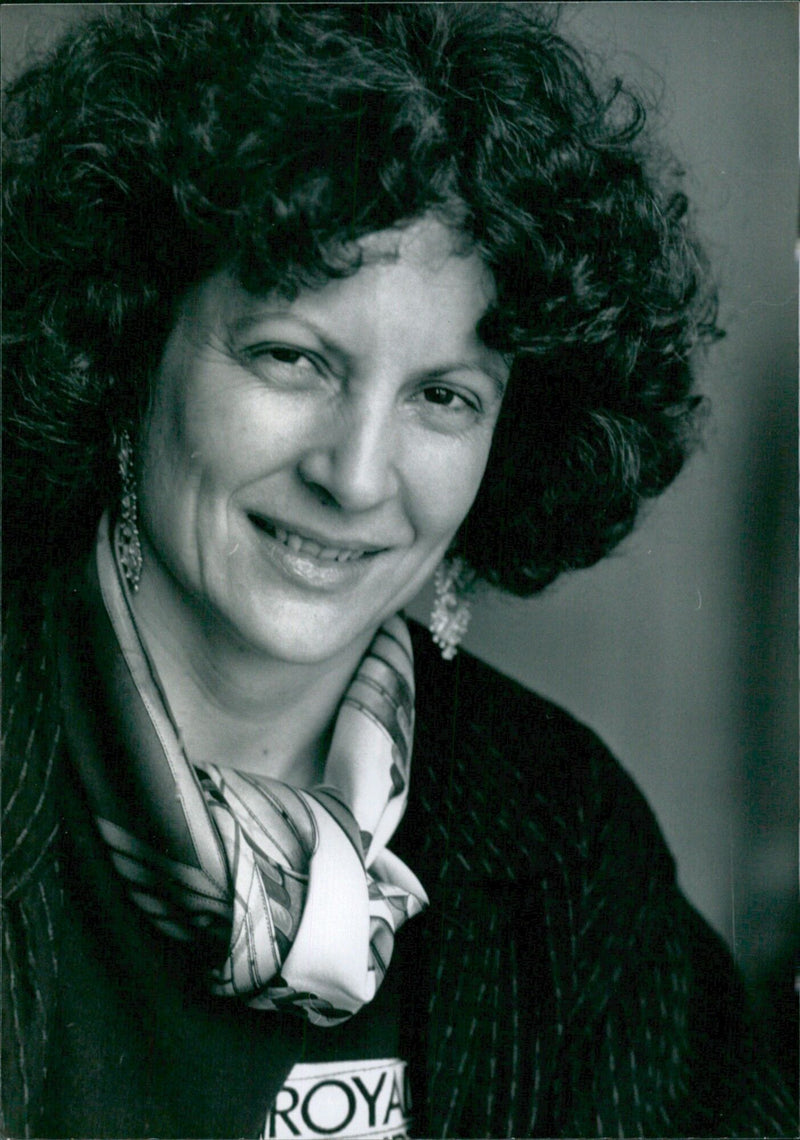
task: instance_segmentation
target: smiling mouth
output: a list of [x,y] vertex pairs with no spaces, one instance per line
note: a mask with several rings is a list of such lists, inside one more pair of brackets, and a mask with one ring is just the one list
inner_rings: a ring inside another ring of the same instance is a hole
[[382,552],[380,549],[356,548],[342,548],[327,546],[288,530],[259,515],[249,514],[250,521],[260,530],[284,546],[294,554],[311,557],[321,562],[342,563],[351,562],[370,557]]

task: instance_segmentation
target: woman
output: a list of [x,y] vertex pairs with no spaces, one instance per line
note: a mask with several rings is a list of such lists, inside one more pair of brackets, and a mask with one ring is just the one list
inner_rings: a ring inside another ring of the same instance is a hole
[[[638,509],[677,475],[694,435],[691,351],[716,335],[712,294],[681,194],[656,175],[633,98],[597,92],[548,17],[514,5],[127,7],[84,25],[9,90],[7,120],[6,670],[4,1104],[10,1135],[178,1136],[735,1134],[792,1131],[794,1109],[759,1047],[728,954],[677,892],[672,861],[644,802],[598,740],[558,710],[455,650],[469,588],[481,581],[528,596],[568,569],[595,563],[631,529]],[[432,640],[398,615],[431,574],[438,581]]]

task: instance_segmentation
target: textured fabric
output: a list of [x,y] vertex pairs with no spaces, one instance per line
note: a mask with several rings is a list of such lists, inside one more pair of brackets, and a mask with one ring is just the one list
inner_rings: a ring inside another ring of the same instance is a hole
[[[430,893],[431,908],[398,934],[397,957],[376,1000],[396,987],[403,1005],[402,1034],[396,1051],[371,1053],[408,1059],[417,1136],[673,1136],[798,1135],[797,1109],[750,1022],[742,988],[726,949],[676,890],[673,864],[649,810],[628,778],[595,737],[557,709],[463,654],[445,666],[423,632],[412,629],[418,686],[415,769],[408,809],[391,845],[400,858],[411,859]],[[53,772],[68,780],[69,769],[47,650],[53,638],[27,609],[27,622],[7,621],[6,709],[4,973],[4,1105],[7,1135],[257,1136],[263,1121],[257,1014],[242,1009],[236,1021],[210,1006],[206,1022],[192,1020],[203,999],[163,1000],[156,1038],[145,1015],[141,1038],[113,1043],[142,1064],[94,1110],[106,1129],[49,1131],[45,1108],[57,1064],[47,1045],[63,1041],[58,1022],[104,1017],[103,1007],[86,1012],[79,993],[69,1005],[62,987],[68,949],[64,931],[76,918],[73,905],[60,915],[61,887],[87,906],[82,928],[103,952],[123,920],[131,924],[129,964],[147,983],[175,953],[126,917],[123,896],[115,904],[113,930],[92,928],[92,898],[114,892],[91,848],[73,866],[64,853],[82,824],[76,815],[52,838],[61,813]],[[296,1059],[324,1060],[373,1016],[374,1002],[341,1029],[293,1034],[278,1014],[265,1047],[282,1058],[276,1089]],[[253,1060],[251,1078],[225,1100],[213,1082],[234,1051]],[[100,1086],[116,1061],[101,1025],[82,1058]],[[188,1085],[206,1116],[194,1117],[179,1096]],[[224,1036],[204,1052],[204,1024]],[[176,1105],[171,1132],[164,1120],[171,1097]],[[153,1116],[140,1108],[143,1096],[152,1095]],[[197,1038],[194,1054],[180,1045]]]
[[[396,930],[427,903],[425,892],[412,872],[385,847],[406,808],[413,728],[413,660],[407,627],[398,616],[387,621],[373,640],[341,702],[321,785],[306,793],[277,781],[210,764],[195,770],[186,757],[153,669],[138,638],[123,577],[115,563],[106,515],[100,525],[91,580],[98,586],[96,647],[100,675],[112,688],[110,704],[125,711],[124,764],[137,795],[121,795],[107,758],[87,733],[73,738],[73,752],[101,832],[135,902],[166,935],[183,940],[225,944],[224,960],[209,971],[213,993],[241,998],[255,1008],[292,1010],[318,1025],[337,1025],[374,997],[391,959]],[[65,645],[65,691],[69,689],[71,650]]]
[[[451,672],[443,671],[423,637],[415,640],[421,726],[415,779],[426,823],[415,835],[416,812],[394,842],[399,855],[413,849],[431,896],[431,913],[423,927],[435,980],[426,997],[428,1048],[425,1081],[428,1117],[417,1114],[418,1135],[465,1136],[797,1135],[797,1097],[785,1087],[749,1017],[743,988],[726,947],[688,904],[675,883],[674,864],[648,806],[632,782],[594,735],[561,712],[463,654]],[[420,1035],[404,1054],[417,1060],[426,1042]]]

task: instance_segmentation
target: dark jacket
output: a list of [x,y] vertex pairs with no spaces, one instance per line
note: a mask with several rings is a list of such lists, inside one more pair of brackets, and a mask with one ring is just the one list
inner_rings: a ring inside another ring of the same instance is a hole
[[[598,740],[569,716],[465,654],[443,663],[424,632],[414,626],[418,719],[409,809],[391,847],[419,874],[432,900],[427,914],[404,927],[381,997],[340,1030],[312,1030],[288,1016],[254,1012],[203,991],[187,950],[162,938],[131,905],[96,833],[65,746],[53,649],[56,631],[28,609],[6,619],[5,703],[3,1002],[3,1103],[8,1136],[259,1136],[268,1107],[294,1061],[322,1056],[398,1055],[410,1061],[417,1136],[797,1135],[797,1109],[758,1048],[739,979],[725,948],[676,888],[673,862],[644,798]],[[91,653],[74,638],[91,693]],[[57,609],[59,623],[71,609],[64,601]]]

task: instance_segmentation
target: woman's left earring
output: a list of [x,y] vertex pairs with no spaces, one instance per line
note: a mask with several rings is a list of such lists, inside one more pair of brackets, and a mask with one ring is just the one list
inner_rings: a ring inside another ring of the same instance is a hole
[[463,595],[472,577],[462,559],[457,557],[441,563],[436,572],[434,580],[435,590],[435,599],[429,626],[433,641],[440,648],[443,660],[451,660],[455,657],[458,645],[466,632],[471,616],[470,601]]
[[126,428],[120,434],[118,452],[119,473],[121,480],[121,496],[119,516],[115,532],[115,545],[117,558],[131,592],[136,592],[140,583],[143,561],[138,526],[138,501],[134,474],[133,449],[129,433]]

